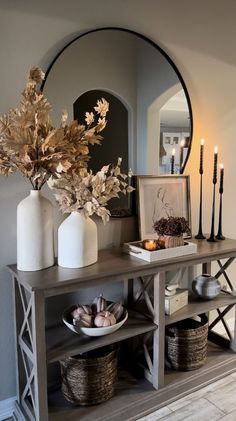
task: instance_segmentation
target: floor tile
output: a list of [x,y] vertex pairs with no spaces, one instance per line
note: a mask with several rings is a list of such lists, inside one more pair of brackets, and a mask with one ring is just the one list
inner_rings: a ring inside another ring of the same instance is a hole
[[234,379],[233,381],[223,387],[216,390],[214,390],[206,395],[207,400],[215,405],[227,414],[232,412],[232,411],[236,410],[236,382]]
[[[196,400],[185,406],[181,408],[162,418],[161,421],[200,421],[198,420],[205,421],[214,421],[219,420],[225,415],[223,411],[219,410],[215,405],[203,398]],[[149,421],[148,419],[145,421]]]
[[190,394],[184,397],[179,399],[168,405],[168,407],[172,412],[177,410],[192,403],[194,400],[194,396],[193,398],[194,393],[192,394]]
[[226,415],[222,418],[220,418],[220,421],[235,421],[236,419],[236,411],[235,411],[231,412],[232,413]]
[[234,381],[234,378],[230,375],[226,377],[225,377],[202,388],[168,405],[168,409],[169,408],[173,411],[175,411],[189,404],[193,401],[202,397],[207,397],[207,394],[218,389],[223,387],[229,383]]
[[162,408],[136,421],[156,421],[163,418],[164,417],[173,412],[166,406]]

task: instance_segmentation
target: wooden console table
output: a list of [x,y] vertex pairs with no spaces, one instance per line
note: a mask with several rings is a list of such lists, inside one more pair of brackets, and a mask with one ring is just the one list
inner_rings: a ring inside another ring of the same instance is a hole
[[[18,373],[17,382],[17,400],[14,414],[15,420],[35,420],[39,421],[56,420],[107,421],[134,420],[203,386],[230,373],[236,369],[236,334],[232,336],[223,317],[236,305],[236,297],[222,292],[215,300],[205,301],[190,299],[189,304],[171,316],[164,316],[164,305],[165,275],[167,271],[201,264],[203,272],[210,272],[212,261],[217,261],[219,268],[216,277],[223,276],[232,291],[233,287],[226,270],[236,257],[236,241],[228,239],[217,243],[197,242],[199,251],[195,254],[166,260],[161,262],[149,263],[127,255],[118,249],[100,251],[98,263],[82,269],[64,269],[57,266],[37,272],[22,272],[17,270],[16,265],[8,266],[12,274],[14,289]],[[119,383],[115,396],[109,401],[94,407],[76,407],[66,403],[60,392],[47,393],[47,365],[60,359],[140,335],[143,340],[143,348],[146,364],[146,379],[136,380],[129,378]],[[101,284],[121,281],[124,287],[124,299],[127,306],[143,297],[151,317],[146,318],[136,313],[132,313],[122,328],[113,334],[97,338],[81,337],[69,331],[59,319],[57,327],[45,329],[45,304],[46,298],[71,292]],[[165,349],[165,326],[188,317],[213,310],[217,309],[217,316],[209,327],[209,338],[211,342],[209,346],[207,362],[201,369],[189,372],[165,371],[164,355]],[[213,328],[219,322],[223,323],[228,339],[213,332]],[[153,358],[151,358],[145,343],[145,336],[153,335]],[[135,278],[140,290],[134,295],[133,283]],[[153,281],[153,293],[150,298],[147,287]]]

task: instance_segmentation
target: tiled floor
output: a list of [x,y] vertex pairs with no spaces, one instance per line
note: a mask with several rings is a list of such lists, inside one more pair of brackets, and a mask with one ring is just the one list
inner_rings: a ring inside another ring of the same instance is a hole
[[236,372],[226,377],[199,390],[160,409],[138,420],[139,421],[155,421],[159,420],[164,421],[214,421],[218,420],[227,421],[236,421]]

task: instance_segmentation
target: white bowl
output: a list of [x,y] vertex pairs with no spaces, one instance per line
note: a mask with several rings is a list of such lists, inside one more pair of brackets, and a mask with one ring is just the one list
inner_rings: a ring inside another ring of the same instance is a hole
[[75,333],[80,334],[82,333],[88,336],[95,337],[107,335],[112,333],[116,331],[124,324],[128,317],[128,312],[125,308],[124,311],[124,315],[122,320],[114,325],[105,327],[99,327],[89,328],[77,326],[73,325],[71,315],[72,311],[77,307],[73,306],[63,312],[62,319],[65,324],[69,329]]

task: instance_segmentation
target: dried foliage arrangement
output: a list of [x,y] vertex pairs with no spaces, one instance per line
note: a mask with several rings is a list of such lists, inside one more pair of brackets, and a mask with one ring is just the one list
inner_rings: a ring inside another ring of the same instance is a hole
[[86,168],[81,169],[76,172],[71,171],[64,174],[59,174],[57,179],[51,177],[48,181],[49,187],[55,191],[55,197],[63,213],[73,212],[78,210],[82,212],[87,216],[93,215],[94,213],[101,217],[104,223],[109,220],[110,213],[106,206],[109,200],[115,197],[119,197],[119,193],[127,194],[135,189],[126,182],[126,179],[132,175],[131,170],[128,175],[121,173],[120,167],[122,159],[119,158],[116,166],[110,165],[105,166],[95,174]]
[[93,112],[85,112],[85,124],[81,125],[76,121],[68,122],[68,116],[66,111],[62,112],[61,124],[59,128],[54,127],[50,116],[51,106],[39,87],[45,75],[40,68],[35,67],[30,70],[26,86],[22,94],[22,98],[19,108],[10,109],[8,113],[0,117],[0,174],[8,175],[19,170],[29,180],[33,189],[40,190],[47,180],[50,188],[55,191],[55,196],[63,212],[83,211],[86,216],[91,216],[94,212],[106,222],[109,218],[110,212],[105,208],[110,198],[119,197],[119,193],[131,192],[133,188],[125,181],[128,176],[120,171],[121,159],[120,157],[116,166],[109,165],[105,166],[94,175],[88,168],[89,154],[89,145],[100,144],[103,138],[100,133],[106,126],[106,115],[109,109],[109,104],[104,98],[98,100]]
[[106,114],[110,105],[103,99],[99,100],[94,108],[95,114],[92,112],[87,112],[85,118],[85,125],[80,125],[77,121],[67,122],[67,113],[63,111],[60,128],[54,128],[50,117],[51,105],[43,94],[38,88],[44,78],[44,73],[40,68],[35,67],[30,70],[27,83],[22,95],[22,99],[19,108],[10,109],[8,113],[0,117],[0,174],[7,175],[19,170],[31,182],[32,188],[39,191],[51,175],[53,177],[63,173],[74,172],[87,168],[87,163],[89,159],[89,146],[100,143],[102,139],[100,133],[106,125]]
[[162,218],[154,223],[153,227],[159,236],[167,235],[170,236],[180,236],[184,234],[185,233],[190,233],[190,229],[188,224],[185,218],[183,217],[176,217],[170,216],[167,218]]

